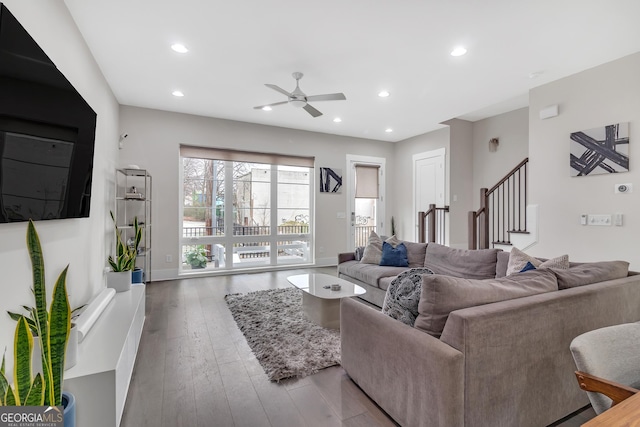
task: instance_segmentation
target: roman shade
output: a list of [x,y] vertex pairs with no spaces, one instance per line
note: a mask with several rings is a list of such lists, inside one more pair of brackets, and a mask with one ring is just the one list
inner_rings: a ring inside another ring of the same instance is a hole
[[367,198],[376,199],[380,196],[378,192],[379,186],[378,178],[379,174],[379,166],[375,165],[369,165],[357,164],[355,167],[355,177],[356,185],[355,198]]
[[216,148],[180,145],[180,155],[184,157],[205,159],[218,160],[224,160],[240,162],[256,163],[280,165],[304,167],[314,168],[314,157],[308,157],[285,155],[273,153],[264,153]]

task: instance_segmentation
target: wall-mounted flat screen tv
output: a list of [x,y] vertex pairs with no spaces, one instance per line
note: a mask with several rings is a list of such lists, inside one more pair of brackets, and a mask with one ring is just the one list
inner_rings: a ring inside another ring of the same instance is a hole
[[0,3],[0,222],[89,217],[91,188],[95,135],[96,114],[6,7]]

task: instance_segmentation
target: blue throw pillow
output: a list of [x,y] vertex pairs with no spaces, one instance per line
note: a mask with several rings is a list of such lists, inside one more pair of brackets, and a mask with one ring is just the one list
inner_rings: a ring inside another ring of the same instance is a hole
[[408,267],[407,249],[403,243],[398,244],[395,248],[390,244],[386,242],[383,242],[382,252],[382,256],[379,266],[385,266]]
[[532,270],[536,270],[536,268],[532,263],[528,261],[526,265],[520,271],[521,273],[524,272]]

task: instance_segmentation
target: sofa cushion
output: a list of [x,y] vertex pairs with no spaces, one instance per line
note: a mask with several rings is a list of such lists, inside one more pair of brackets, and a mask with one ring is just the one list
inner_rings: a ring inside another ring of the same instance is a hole
[[440,337],[450,312],[461,309],[553,291],[558,290],[558,283],[555,273],[549,270],[535,270],[497,279],[493,278],[482,280],[458,278],[436,274],[422,276],[422,289],[418,308],[419,314],[415,322],[415,327],[436,337]]
[[382,247],[384,241],[388,243],[395,248],[401,241],[395,237],[395,235],[388,238],[381,237],[377,235],[376,231],[371,231],[368,241],[367,245],[364,249],[362,257],[360,262],[368,264],[374,264],[379,265],[382,257]]
[[510,255],[510,252],[502,251],[497,253],[496,274],[495,278],[498,278],[506,276],[506,273]]
[[396,276],[389,276],[387,277],[383,277],[378,280],[378,287],[384,291],[388,290],[389,287],[391,283]]
[[605,261],[601,262],[584,263],[567,269],[551,269],[557,277],[559,289],[564,289],[576,287],[604,281],[617,279],[627,277],[628,271],[629,263],[624,261]]
[[418,305],[421,293],[422,274],[433,274],[433,272],[427,268],[422,267],[408,270],[393,278],[386,292],[382,308],[383,313],[410,326],[414,326],[415,320],[418,314]]
[[434,243],[429,243],[426,249],[425,267],[429,268],[436,274],[474,279],[482,279],[495,278],[496,272],[497,253],[501,250],[497,249],[467,250],[455,249]]
[[382,255],[381,260],[379,266],[409,267],[407,256],[407,250],[404,244],[400,242],[396,247],[392,246],[389,242],[385,241],[382,247]]
[[427,243],[417,243],[413,242],[403,241],[404,244],[407,250],[407,255],[409,267],[416,268],[423,267],[425,263],[425,259],[427,246]]
[[520,272],[526,267],[527,263],[531,263],[536,269],[554,268],[561,269],[565,269],[569,268],[569,259],[568,255],[564,255],[544,261],[529,255],[514,247],[510,251],[508,266],[507,265],[506,275],[508,276],[514,273]]
[[393,277],[408,269],[405,267],[390,267],[367,264],[355,261],[349,261],[338,265],[338,271],[339,273],[353,278],[368,284],[372,286],[379,287],[379,279],[386,277]]

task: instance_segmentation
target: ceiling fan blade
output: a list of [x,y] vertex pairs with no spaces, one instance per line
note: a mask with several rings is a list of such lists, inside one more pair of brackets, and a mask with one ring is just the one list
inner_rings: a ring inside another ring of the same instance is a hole
[[333,94],[328,94],[318,95],[308,96],[306,97],[308,102],[326,101],[337,100],[346,100],[345,94],[341,93],[335,93]]
[[264,85],[291,98],[292,96],[292,94],[276,85],[270,84],[266,84]]
[[305,111],[306,111],[311,115],[314,117],[318,117],[322,115],[322,113],[310,105],[308,104],[307,104],[303,107]]
[[286,104],[290,101],[283,101],[281,102],[277,102],[275,103],[258,106],[252,107],[255,109],[261,109],[268,106],[269,107],[275,106],[278,105]]

